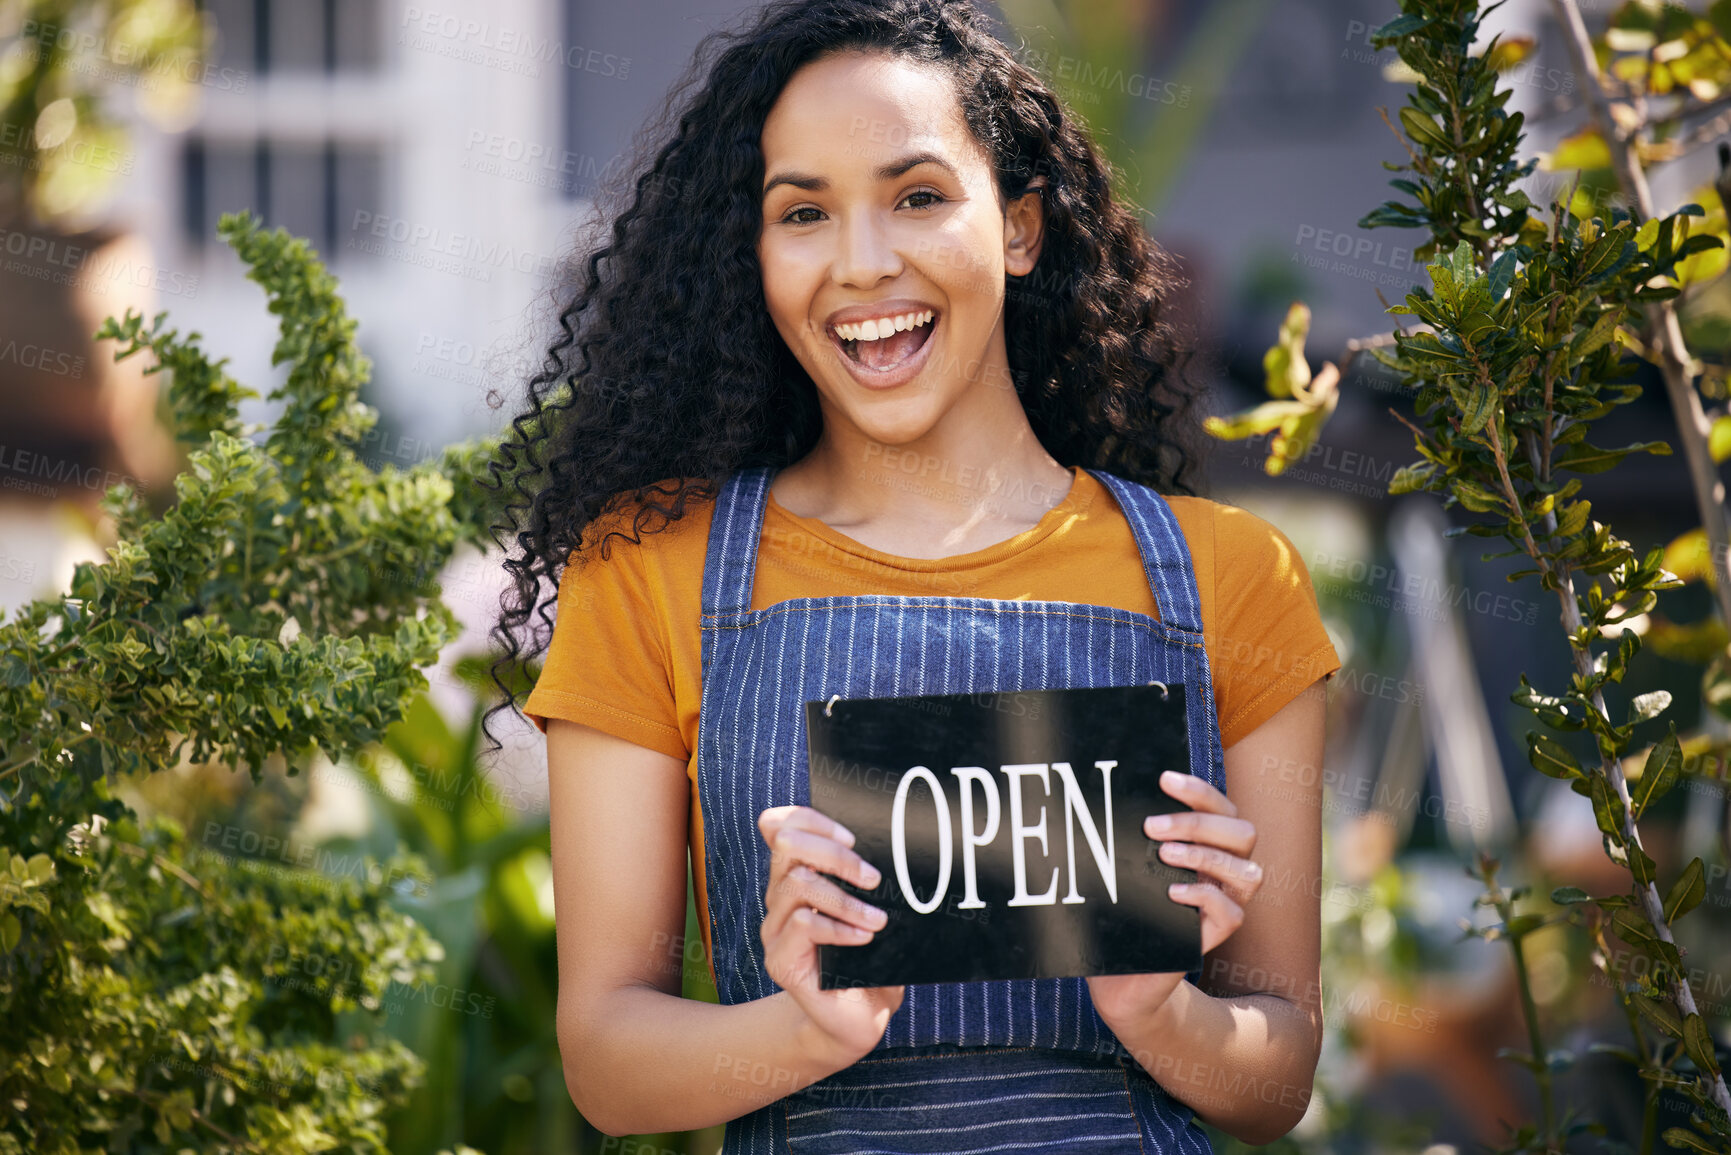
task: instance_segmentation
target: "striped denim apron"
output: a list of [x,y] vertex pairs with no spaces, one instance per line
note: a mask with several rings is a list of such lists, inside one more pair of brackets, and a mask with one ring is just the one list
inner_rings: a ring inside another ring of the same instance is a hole
[[[1095,687],[1163,682],[1187,687],[1190,770],[1224,791],[1223,758],[1189,552],[1170,507],[1154,490],[1101,471],[1090,471],[1111,491],[1133,531],[1161,619],[1116,608],[1057,601],[872,595],[798,598],[751,611],[754,570],[772,470],[764,466],[737,472],[723,485],[713,514],[702,586],[701,650],[702,676],[697,770],[705,841],[707,898],[719,999],[725,1006],[765,997],[781,989],[765,974],[761,938],[770,855],[756,821],[766,807],[810,803],[802,703],[829,699]],[[773,1102],[773,1086],[738,1085],[758,1106],[727,1123],[723,1155],[792,1152],[989,1152],[1031,1148],[1083,1152],[1212,1152],[1189,1107],[1168,1095],[1130,1055],[1093,1007],[1085,979],[1075,978],[911,985],[879,1044],[855,1065]]]

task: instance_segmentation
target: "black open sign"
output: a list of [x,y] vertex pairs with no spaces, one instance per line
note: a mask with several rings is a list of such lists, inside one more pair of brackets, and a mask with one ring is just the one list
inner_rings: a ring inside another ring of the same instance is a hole
[[1162,770],[1190,771],[1184,686],[1147,685],[806,702],[811,805],[855,834],[855,851],[879,870],[884,880],[870,892],[837,878],[842,889],[886,910],[889,922],[864,946],[819,945],[821,988],[1183,971],[1200,967],[1200,912],[1168,897],[1169,884],[1195,880],[1195,872],[1166,865],[1141,827],[1147,815],[1189,809],[1157,785]]

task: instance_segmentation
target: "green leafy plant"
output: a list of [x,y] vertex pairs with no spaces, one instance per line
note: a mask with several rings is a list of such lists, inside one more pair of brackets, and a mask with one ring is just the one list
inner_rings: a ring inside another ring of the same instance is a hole
[[[1607,1128],[1575,1107],[1565,1107],[1559,1115],[1555,1085],[1557,1076],[1574,1065],[1574,1054],[1547,1045],[1532,986],[1527,939],[1550,926],[1570,920],[1569,912],[1517,912],[1518,905],[1531,894],[1531,887],[1504,888],[1496,878],[1502,866],[1495,856],[1482,851],[1470,871],[1485,887],[1475,905],[1494,909],[1499,920],[1481,928],[1468,923],[1467,936],[1507,944],[1513,958],[1530,1050],[1522,1052],[1510,1047],[1500,1050],[1497,1057],[1515,1062],[1530,1070],[1539,1090],[1540,1120],[1513,1127],[1508,1151],[1560,1151],[1564,1142],[1586,1133],[1604,1136]],[[1559,887],[1558,898],[1567,898],[1571,892]],[[1649,1115],[1656,1104],[1656,1098],[1649,1097]]]
[[[0,627],[0,839],[9,865],[0,898],[0,1152],[385,1150],[385,1117],[423,1078],[424,1062],[382,1030],[379,1000],[391,984],[429,982],[443,949],[392,900],[424,883],[425,867],[413,854],[364,859],[352,876],[334,877],[205,830],[195,842],[172,820],[139,821],[111,789],[117,777],[212,761],[248,771],[256,783],[269,763],[298,774],[318,752],[335,761],[383,738],[458,625],[435,589],[394,580],[403,571],[435,572],[459,543],[486,540],[490,496],[478,480],[491,444],[452,446],[435,462],[372,473],[354,452],[377,415],[357,399],[369,370],[333,281],[304,242],[232,214],[218,226],[281,321],[272,363],[287,366],[286,380],[268,395],[282,407],[261,445],[237,417],[245,390],[188,337],[132,313],[101,328],[122,358],[147,352],[170,377],[168,395],[181,438],[193,445],[172,506],[154,519],[130,488],[111,488],[102,505],[115,526],[107,562],[78,565],[69,592],[30,603]],[[311,956],[359,980],[343,985],[294,982],[293,959]]]
[[[360,855],[387,856],[400,847],[428,866],[426,893],[398,896],[396,904],[435,934],[445,950],[434,980],[453,994],[450,1001],[386,995],[387,1031],[429,1063],[428,1078],[386,1119],[393,1151],[428,1153],[468,1135],[497,1152],[624,1150],[713,1152],[725,1128],[608,1139],[586,1126],[569,1098],[556,1031],[558,967],[552,910],[551,850],[546,812],[527,811],[525,793],[507,776],[486,773],[481,760],[481,718],[493,685],[486,660],[472,656],[455,662],[456,675],[477,699],[463,725],[451,726],[426,695],[417,695],[380,744],[360,751],[331,773],[364,800],[370,815],[365,833],[331,840],[324,845],[347,859]],[[685,938],[658,944],[663,965],[680,970],[685,997],[718,1002],[703,959],[694,895],[688,895]]]
[[[1534,687],[1523,674],[1515,700],[1546,726],[1527,735],[1530,762],[1540,773],[1565,781],[1591,805],[1608,856],[1629,874],[1626,892],[1595,896],[1564,886],[1551,895],[1564,913],[1517,911],[1525,890],[1504,891],[1493,859],[1480,860],[1481,903],[1495,908],[1502,921],[1480,933],[1511,944],[1524,998],[1532,1052],[1507,1056],[1531,1070],[1540,1087],[1540,1120],[1514,1131],[1508,1151],[1554,1151],[1593,1122],[1554,1103],[1553,1076],[1573,1059],[1544,1044],[1521,950],[1523,937],[1563,917],[1616,937],[1651,959],[1636,981],[1605,972],[1625,1007],[1637,1046],[1621,1050],[1646,1080],[1649,1120],[1662,1087],[1684,1092],[1695,1104],[1689,1127],[1669,1127],[1660,1137],[1673,1147],[1731,1151],[1731,1102],[1709,1025],[1697,1006],[1673,928],[1704,896],[1703,863],[1698,857],[1663,886],[1636,823],[1684,774],[1682,746],[1674,725],[1640,757],[1636,734],[1672,705],[1668,691],[1637,694],[1614,713],[1610,704],[1642,643],[1638,624],[1680,579],[1665,567],[1662,546],[1641,555],[1593,515],[1579,475],[1604,473],[1635,453],[1669,454],[1665,442],[1602,446],[1593,440],[1642,389],[1630,380],[1635,357],[1687,382],[1694,369],[1676,333],[1675,301],[1692,285],[1724,268],[1703,263],[1723,249],[1723,216],[1699,229],[1707,210],[1692,203],[1665,217],[1651,213],[1643,179],[1632,212],[1575,187],[1543,210],[1516,186],[1540,161],[1519,159],[1524,115],[1503,110],[1511,91],[1497,86],[1497,72],[1531,54],[1530,40],[1474,46],[1483,12],[1464,0],[1404,0],[1401,15],[1374,33],[1375,46],[1395,46],[1412,91],[1398,118],[1410,164],[1385,166],[1406,175],[1390,182],[1405,198],[1386,202],[1360,220],[1360,227],[1421,228],[1431,235],[1414,256],[1427,262],[1429,280],[1387,311],[1417,319],[1386,341],[1353,342],[1339,372],[1363,351],[1391,369],[1416,396],[1415,444],[1422,460],[1393,475],[1390,493],[1432,492],[1470,516],[1453,533],[1500,539],[1511,548],[1488,557],[1523,556],[1530,564],[1509,579],[1534,578],[1555,596],[1574,675],[1554,692]],[[1691,60],[1702,78],[1731,59],[1724,37],[1730,6],[1720,3],[1710,22],[1632,3],[1612,17],[1612,34],[1647,24],[1649,50],[1674,39],[1688,51],[1665,52],[1664,61]],[[1270,393],[1281,399],[1212,427],[1218,436],[1241,437],[1276,426],[1314,438],[1332,400],[1278,391],[1270,364]],[[1627,128],[1608,149],[1603,166],[1629,168],[1636,132]],[[1594,57],[1577,57],[1595,109],[1606,101]],[[1705,427],[1678,409],[1691,459],[1705,444]],[[1572,2],[1556,4],[1575,41],[1585,38]],[[1303,355],[1286,330],[1270,361]],[[1287,325],[1302,337],[1305,317],[1295,310]]]
[[481,720],[490,683],[480,662],[469,661],[478,699],[464,727],[452,728],[425,695],[417,696],[380,744],[344,764],[371,814],[366,836],[331,843],[332,849],[386,855],[401,846],[427,864],[431,880],[427,894],[403,900],[446,947],[436,981],[468,996],[460,1004],[404,999],[389,1021],[390,1032],[431,1063],[429,1077],[389,1120],[394,1147],[403,1152],[432,1151],[465,1135],[481,1136],[501,1151],[572,1149],[581,1125],[564,1083],[555,1028],[557,968],[550,904],[551,880],[549,833],[545,815],[524,814],[514,786],[484,774],[480,764]]

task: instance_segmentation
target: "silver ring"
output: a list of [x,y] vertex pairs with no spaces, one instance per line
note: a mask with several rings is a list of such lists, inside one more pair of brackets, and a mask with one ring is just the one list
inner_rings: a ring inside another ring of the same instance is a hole
[[827,717],[831,716],[831,711],[834,703],[840,699],[840,694],[834,694],[827,702],[824,709],[824,715]]
[[1165,683],[1155,680],[1151,680],[1148,685],[1160,687],[1161,691],[1162,700],[1167,700],[1169,696],[1168,688]]

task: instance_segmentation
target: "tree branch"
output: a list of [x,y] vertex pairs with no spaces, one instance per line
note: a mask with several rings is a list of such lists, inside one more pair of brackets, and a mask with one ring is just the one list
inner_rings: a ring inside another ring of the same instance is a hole
[[[1710,426],[1692,379],[1692,360],[1683,337],[1674,301],[1647,302],[1645,317],[1659,355],[1658,364],[1675,417],[1701,520],[1709,542],[1716,597],[1722,620],[1731,628],[1731,567],[1727,567],[1731,544],[1731,527],[1725,510],[1726,492],[1709,450]],[[1631,199],[1642,221],[1654,217],[1652,196],[1644,171],[1634,153],[1633,138],[1640,130],[1639,122],[1627,135],[1620,132],[1603,87],[1592,45],[1575,0],[1552,0],[1574,65],[1584,80],[1582,87],[1609,152],[1622,189]],[[1731,1112],[1731,1099],[1720,1082],[1721,1105]]]

